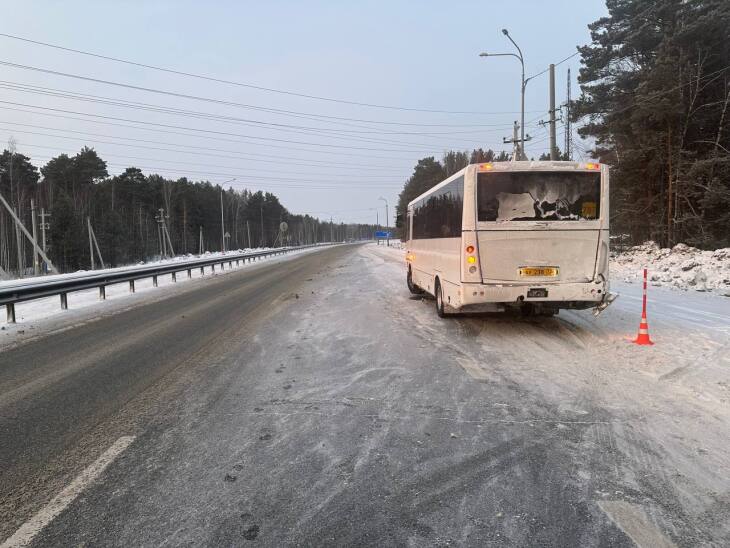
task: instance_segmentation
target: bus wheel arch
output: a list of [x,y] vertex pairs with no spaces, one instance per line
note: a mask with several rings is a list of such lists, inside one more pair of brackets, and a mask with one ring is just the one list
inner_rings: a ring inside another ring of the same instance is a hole
[[412,273],[412,269],[409,264],[407,272],[407,286],[411,294],[418,295],[423,294],[424,290],[418,286],[413,282]]

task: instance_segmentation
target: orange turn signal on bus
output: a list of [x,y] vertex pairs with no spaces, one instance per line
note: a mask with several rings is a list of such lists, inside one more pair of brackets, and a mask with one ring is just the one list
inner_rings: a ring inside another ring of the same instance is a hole
[[476,262],[476,257],[472,256],[468,256],[467,258],[467,262],[471,264],[477,263]]
[[469,253],[473,253],[475,249],[474,246],[470,245],[466,247],[466,252]]
[[490,163],[482,163],[484,164],[479,164],[479,171],[489,171],[493,169],[493,165]]
[[586,163],[585,166],[586,169],[596,170],[600,169],[600,164],[596,163]]

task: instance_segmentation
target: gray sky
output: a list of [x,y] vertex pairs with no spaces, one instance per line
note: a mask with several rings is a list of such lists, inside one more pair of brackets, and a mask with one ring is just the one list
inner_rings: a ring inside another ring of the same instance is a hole
[[[60,153],[73,154],[85,144],[96,149],[115,175],[128,166],[138,166],[145,172],[221,183],[236,176],[232,186],[275,192],[290,211],[354,222],[375,222],[375,207],[383,208],[382,195],[394,206],[401,188],[418,159],[450,149],[503,148],[502,137],[510,136],[512,120],[519,118],[519,61],[510,57],[479,59],[479,51],[510,52],[514,50],[499,29],[506,27],[523,50],[528,76],[574,53],[576,45],[589,43],[587,24],[606,14],[602,0],[442,2],[286,2],[271,0],[251,2],[49,2],[3,2],[0,32],[141,63],[263,87],[355,102],[437,112],[360,106],[202,80],[109,61],[0,37],[0,61],[168,92],[157,93],[0,65],[0,141],[16,138],[18,151],[31,157],[38,167]],[[536,156],[547,149],[547,130],[536,123],[546,117],[548,80],[545,74],[528,83],[526,105],[527,132],[534,136],[527,153]],[[558,102],[564,101],[567,67],[576,75],[579,64],[577,56],[556,68]],[[203,100],[173,96],[169,92],[207,99]],[[108,102],[135,102],[134,108]],[[161,108],[187,111],[183,113],[159,112]]]

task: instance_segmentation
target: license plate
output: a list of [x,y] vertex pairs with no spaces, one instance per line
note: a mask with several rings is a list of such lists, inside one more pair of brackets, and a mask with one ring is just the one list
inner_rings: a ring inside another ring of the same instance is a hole
[[558,267],[523,267],[519,269],[519,273],[521,277],[558,277]]

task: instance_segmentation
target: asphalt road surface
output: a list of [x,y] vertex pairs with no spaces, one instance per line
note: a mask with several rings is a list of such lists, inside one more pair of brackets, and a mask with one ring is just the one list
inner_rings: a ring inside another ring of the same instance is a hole
[[[559,351],[539,339],[560,332],[563,341],[584,349],[580,328],[566,327],[565,319],[437,319],[431,302],[409,297],[401,273],[403,266],[372,246],[337,246],[222,275],[165,298],[51,333],[0,353],[0,538],[33,546],[641,546],[720,545],[727,539],[727,526],[717,522],[727,516],[721,486],[717,505],[701,512],[676,492],[662,456],[620,390],[606,388],[606,377],[594,371],[569,405],[559,397],[568,382],[558,364],[555,385],[536,362],[540,344],[547,357]],[[621,440],[630,439],[640,451],[622,451]],[[485,344],[482,330],[498,335]],[[692,490],[676,478],[676,491]],[[520,359],[519,347],[532,349]]]

